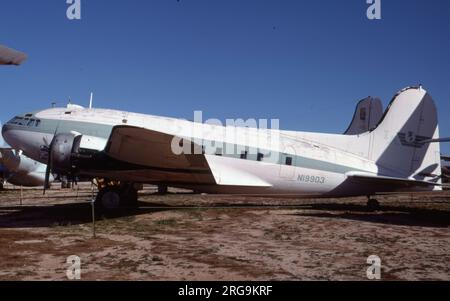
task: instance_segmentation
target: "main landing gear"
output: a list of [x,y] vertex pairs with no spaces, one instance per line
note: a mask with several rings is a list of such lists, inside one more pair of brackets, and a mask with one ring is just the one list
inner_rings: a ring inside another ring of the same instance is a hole
[[96,182],[99,191],[96,198],[95,203],[96,207],[101,210],[112,210],[117,209],[123,207],[133,207],[137,206],[138,196],[138,191],[141,187],[139,185],[132,183],[122,183],[118,181],[110,181],[102,179],[97,179]]
[[367,207],[369,211],[376,211],[380,209],[380,205],[378,201],[379,200],[374,199],[369,196],[367,196],[368,200],[367,203]]

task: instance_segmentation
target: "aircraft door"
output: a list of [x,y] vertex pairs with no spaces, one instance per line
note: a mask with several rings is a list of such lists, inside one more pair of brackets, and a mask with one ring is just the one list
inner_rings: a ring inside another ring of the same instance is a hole
[[296,151],[294,147],[292,146],[287,146],[284,151],[280,155],[280,163],[279,161],[280,167],[280,178],[284,179],[285,180],[291,180],[291,181],[295,180],[296,162]]

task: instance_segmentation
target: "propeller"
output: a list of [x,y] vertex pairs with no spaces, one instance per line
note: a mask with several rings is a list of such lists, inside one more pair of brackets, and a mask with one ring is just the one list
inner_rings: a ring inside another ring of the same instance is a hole
[[52,167],[52,153],[51,148],[52,150],[53,143],[54,137],[48,148],[48,156],[46,169],[45,174],[45,179],[43,193],[45,196],[46,190],[50,188],[50,182],[49,184],[50,179],[50,175]]
[[46,190],[50,188],[50,174],[52,170],[52,149],[56,139],[57,129],[58,128],[56,128],[52,139],[49,145],[48,142],[46,138],[44,138],[44,142],[46,143],[47,147],[47,153],[48,151],[47,158],[47,162],[45,174],[45,179],[44,184],[43,195],[45,195],[46,191]]

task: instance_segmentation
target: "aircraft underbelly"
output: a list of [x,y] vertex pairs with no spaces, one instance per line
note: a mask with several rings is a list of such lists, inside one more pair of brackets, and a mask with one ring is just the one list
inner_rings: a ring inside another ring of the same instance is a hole
[[240,159],[212,156],[207,160],[212,171],[186,170],[179,170],[175,169],[169,170],[154,169],[150,168],[137,170],[87,170],[80,172],[84,175],[93,177],[110,178],[126,182],[136,182],[149,184],[166,183],[176,187],[190,188],[199,191],[210,193],[245,194],[278,194],[309,195],[313,196],[324,195],[332,191],[345,180],[345,175],[336,173],[293,166],[285,166],[280,174],[280,165],[269,163],[240,160]]

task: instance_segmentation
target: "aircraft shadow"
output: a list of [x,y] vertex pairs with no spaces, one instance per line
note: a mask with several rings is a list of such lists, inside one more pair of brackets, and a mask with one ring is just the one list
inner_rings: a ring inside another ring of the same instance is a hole
[[[73,225],[92,223],[92,217],[91,204],[87,202],[85,203],[74,203],[57,205],[41,206],[6,206],[0,207],[0,228],[30,228],[49,227]],[[113,219],[134,216],[167,210],[169,208],[133,208],[122,208],[106,213],[96,211],[96,220]]]
[[433,209],[419,208],[415,208],[400,206],[381,206],[380,210],[373,212],[369,211],[365,205],[349,204],[310,204],[305,206],[305,209],[309,209],[321,211],[327,211],[325,212],[308,212],[292,214],[296,216],[311,217],[352,220],[383,224],[407,226],[434,227],[434,228],[449,227],[450,225],[450,211],[446,211]]
[[[302,209],[313,210],[317,212],[304,212],[292,214],[287,214],[302,217],[313,217],[335,219],[343,219],[375,223],[408,226],[435,227],[450,227],[450,211],[421,208],[415,208],[400,206],[382,206],[377,212],[370,212],[365,205],[349,204],[312,203],[292,206],[281,206],[286,209]],[[28,228],[49,227],[86,224],[92,221],[90,202],[43,206],[10,206],[0,207],[0,228]],[[96,220],[123,218],[164,211],[197,208],[209,209],[217,207],[228,207],[230,204],[216,204],[216,206],[197,207],[187,206],[172,206],[165,204],[145,202],[138,202],[138,208],[122,208],[106,213],[96,212]],[[252,208],[252,205],[242,205],[238,204],[230,207]],[[261,205],[254,205],[256,209]],[[280,206],[273,206],[275,210]],[[263,206],[264,207],[271,208],[271,206]]]

